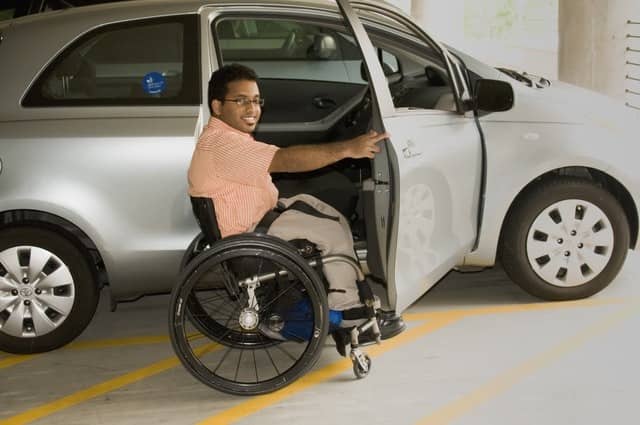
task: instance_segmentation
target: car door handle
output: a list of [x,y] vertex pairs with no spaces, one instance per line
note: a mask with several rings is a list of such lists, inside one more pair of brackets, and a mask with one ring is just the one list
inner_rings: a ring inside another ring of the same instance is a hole
[[313,104],[316,108],[321,109],[325,109],[334,108],[337,106],[337,102],[334,100],[330,98],[319,96],[313,98]]

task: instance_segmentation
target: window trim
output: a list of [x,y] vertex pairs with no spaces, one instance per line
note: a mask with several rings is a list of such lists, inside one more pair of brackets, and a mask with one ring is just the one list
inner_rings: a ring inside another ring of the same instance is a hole
[[[89,30],[66,45],[55,58],[44,66],[42,70],[29,87],[21,101],[21,106],[25,108],[74,107],[92,107],[115,106],[120,107],[143,106],[198,106],[202,103],[201,78],[200,31],[200,22],[198,14],[183,14],[151,18],[136,19],[103,25]],[[169,98],[127,98],[49,99],[42,96],[41,90],[42,86],[59,64],[80,46],[87,41],[101,34],[115,30],[143,25],[155,25],[164,23],[182,23],[184,28],[183,39],[183,67],[182,88],[177,97]]]

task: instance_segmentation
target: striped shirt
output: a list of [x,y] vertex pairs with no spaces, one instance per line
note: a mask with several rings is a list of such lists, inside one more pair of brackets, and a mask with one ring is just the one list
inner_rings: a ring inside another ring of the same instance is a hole
[[274,185],[268,170],[278,147],[257,141],[249,134],[237,130],[213,116],[202,132],[193,154],[188,174],[189,194],[195,197],[210,197],[214,202],[217,220],[222,237],[245,232],[252,230],[267,212],[277,206],[278,190]]

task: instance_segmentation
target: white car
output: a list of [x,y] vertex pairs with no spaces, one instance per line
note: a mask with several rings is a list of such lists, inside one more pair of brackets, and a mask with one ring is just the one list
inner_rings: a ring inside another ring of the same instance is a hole
[[261,2],[197,0],[180,1],[149,0],[118,3],[45,13],[0,23],[0,51],[2,96],[0,100],[0,349],[12,352],[36,352],[56,348],[75,338],[92,319],[101,289],[108,285],[113,305],[147,294],[168,292],[175,281],[183,253],[198,231],[187,197],[186,172],[197,136],[208,119],[207,80],[222,63],[240,62],[257,69],[266,106],[255,138],[279,145],[327,142],[356,135],[371,127],[391,134],[376,160],[345,161],[315,173],[273,177],[283,195],[307,191],[335,205],[350,219],[361,264],[386,295],[385,308],[402,312],[453,268],[492,267],[499,258],[511,279],[531,294],[551,301],[587,297],[605,288],[620,270],[628,249],[638,248],[638,208],[640,181],[637,116],[607,98],[575,87],[491,67],[437,42],[398,9],[377,1],[269,1]]

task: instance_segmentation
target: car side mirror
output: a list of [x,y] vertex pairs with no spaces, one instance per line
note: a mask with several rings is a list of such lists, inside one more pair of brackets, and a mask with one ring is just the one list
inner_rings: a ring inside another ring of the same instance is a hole
[[310,49],[310,55],[312,58],[326,60],[330,59],[336,55],[337,49],[337,44],[335,39],[331,35],[323,34],[319,34],[314,37],[314,41]]
[[475,89],[475,106],[477,110],[488,112],[501,112],[510,110],[514,104],[514,94],[513,87],[508,82],[497,80],[485,79],[481,79],[476,82]]

